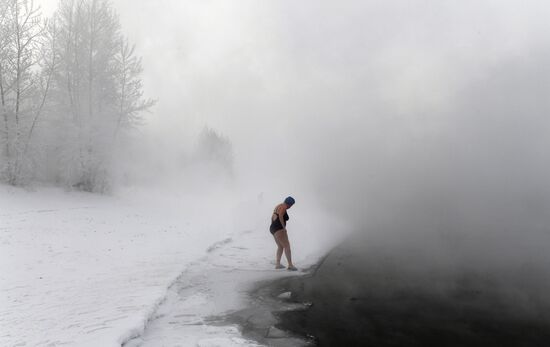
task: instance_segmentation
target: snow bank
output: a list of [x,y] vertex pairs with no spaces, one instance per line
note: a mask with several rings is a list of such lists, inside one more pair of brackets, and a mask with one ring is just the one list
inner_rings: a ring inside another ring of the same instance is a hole
[[[0,327],[0,346],[39,345],[118,346],[141,333],[156,310],[165,300],[167,290],[192,262],[223,246],[245,232],[254,232],[263,250],[274,248],[274,243],[267,231],[268,222],[273,203],[259,196],[237,199],[228,195],[224,197],[155,194],[143,191],[126,191],[117,198],[45,188],[35,192],[0,186]],[[298,265],[312,264],[321,254],[333,244],[334,236],[326,221],[314,216],[315,212],[304,208],[289,224],[290,237],[294,247],[295,261]],[[231,336],[233,342],[238,343],[239,336]],[[324,231],[314,230],[322,225]]]
[[0,346],[39,345],[120,346],[128,333],[142,328],[160,300],[164,297],[168,285],[179,275],[186,264],[204,254],[210,245],[231,233],[223,221],[230,217],[232,210],[220,207],[226,204],[218,200],[219,205],[186,197],[160,198],[142,193],[131,193],[125,199],[48,189],[32,192],[0,186]]

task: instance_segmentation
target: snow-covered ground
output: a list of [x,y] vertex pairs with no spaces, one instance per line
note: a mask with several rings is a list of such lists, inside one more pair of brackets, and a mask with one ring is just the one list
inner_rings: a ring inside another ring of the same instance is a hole
[[251,231],[245,231],[240,235],[222,241],[210,248],[207,255],[189,265],[169,289],[166,299],[159,307],[143,334],[130,341],[125,347],[188,346],[259,346],[256,342],[248,341],[241,336],[238,326],[228,323],[224,316],[239,309],[249,301],[248,291],[259,281],[288,276],[299,276],[300,273],[272,269],[272,249],[260,239],[266,235]]
[[[272,270],[274,243],[267,229],[270,213],[276,201],[264,196],[227,194],[223,196],[155,193],[148,191],[122,191],[113,197],[43,188],[32,192],[0,185],[0,346],[118,346],[131,340],[130,344],[177,346],[247,344],[235,327],[210,325],[208,317],[238,308],[243,303],[243,291],[256,281],[288,274]],[[298,203],[292,211],[289,229],[296,264],[303,267],[311,265],[337,241],[333,231],[337,224],[311,208],[299,210]]]

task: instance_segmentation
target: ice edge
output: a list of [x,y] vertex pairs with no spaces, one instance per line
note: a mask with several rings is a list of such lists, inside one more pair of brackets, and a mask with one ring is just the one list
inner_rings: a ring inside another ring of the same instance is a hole
[[[155,301],[148,311],[144,316],[140,325],[128,330],[119,337],[117,344],[123,347],[129,342],[142,336],[149,323],[155,319],[155,313],[158,309],[167,299],[170,289],[181,280],[187,271],[187,269],[195,263],[205,259],[209,253],[218,248],[233,241],[232,237],[228,237],[215,242],[205,249],[206,254],[186,265],[172,281],[171,280],[165,290],[163,295]],[[136,346],[140,346],[139,342]]]

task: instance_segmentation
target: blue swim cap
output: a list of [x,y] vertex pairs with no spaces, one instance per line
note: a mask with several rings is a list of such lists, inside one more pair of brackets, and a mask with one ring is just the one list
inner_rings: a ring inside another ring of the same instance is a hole
[[288,205],[289,206],[293,206],[291,205],[295,204],[295,199],[290,196],[288,197],[284,200],[284,203]]

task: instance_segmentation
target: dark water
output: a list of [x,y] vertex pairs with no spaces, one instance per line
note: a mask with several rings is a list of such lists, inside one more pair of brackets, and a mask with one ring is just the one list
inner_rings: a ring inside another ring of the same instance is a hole
[[550,346],[550,318],[547,298],[550,294],[536,285],[539,274],[531,267],[523,265],[513,269],[487,269],[472,262],[468,267],[440,259],[420,248],[413,249],[401,248],[398,253],[393,247],[384,247],[379,244],[367,245],[354,240],[350,241],[332,251],[312,275],[285,279],[271,285],[273,295],[287,290],[293,292],[290,301],[313,303],[309,308],[274,313],[278,320],[277,327],[311,339],[320,346]]

